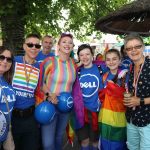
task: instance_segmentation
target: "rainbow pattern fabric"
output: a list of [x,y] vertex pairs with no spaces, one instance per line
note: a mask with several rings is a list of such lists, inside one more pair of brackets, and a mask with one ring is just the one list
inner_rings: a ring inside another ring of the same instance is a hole
[[50,57],[44,65],[44,74],[43,78],[45,81],[47,85],[49,90],[54,93],[59,93],[65,91],[71,91],[72,89],[73,81],[74,83],[76,73],[75,72],[75,65],[73,59],[70,58],[70,59],[66,61],[62,61],[59,57],[55,56],[54,58]]
[[36,90],[35,97],[36,95],[36,106],[44,100],[44,94],[40,89],[43,83],[43,81],[46,83],[48,88],[50,92],[59,94],[60,93],[65,91],[69,92],[72,90],[72,86],[75,80],[76,76],[75,64],[74,60],[70,58],[70,59],[66,61],[63,61],[57,56],[53,57],[49,57],[43,61],[40,65],[40,74],[38,86]]
[[100,149],[103,150],[127,150],[126,145],[126,123],[125,112],[125,108],[123,104],[123,93],[125,90],[124,88],[120,87],[112,82],[108,82],[107,87],[100,92],[101,94],[102,92],[105,96],[104,95],[102,102],[103,100],[101,111],[100,109],[99,117],[98,122],[99,120],[100,134]]
[[[12,84],[15,89],[20,90],[21,88],[21,90],[26,92],[30,92],[34,93],[34,91],[37,85],[39,74],[39,69],[35,67],[32,68],[32,72],[30,74],[30,82],[27,84],[25,73],[24,68],[24,64],[22,63],[16,63],[15,72],[13,82]],[[32,66],[27,64],[26,63],[26,68],[28,71],[29,73],[29,69],[30,70]]]

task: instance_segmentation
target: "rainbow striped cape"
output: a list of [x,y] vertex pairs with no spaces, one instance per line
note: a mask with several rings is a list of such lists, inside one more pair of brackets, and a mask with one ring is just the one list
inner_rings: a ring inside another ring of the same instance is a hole
[[108,82],[107,87],[100,92],[104,94],[103,99],[102,107],[100,111],[98,121],[99,121],[100,133],[100,146],[101,150],[126,150],[126,123],[125,112],[125,108],[123,104],[123,93],[125,90],[124,88],[120,87],[116,84],[112,82]]

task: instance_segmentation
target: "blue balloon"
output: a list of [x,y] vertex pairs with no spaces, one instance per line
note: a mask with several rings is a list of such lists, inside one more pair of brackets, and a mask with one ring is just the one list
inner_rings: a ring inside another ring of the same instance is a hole
[[45,101],[41,103],[36,107],[35,112],[35,117],[38,122],[42,124],[46,124],[50,123],[53,119],[55,115],[56,111],[55,110],[55,106],[49,102],[47,101]]
[[72,110],[73,106],[73,100],[72,96],[70,92],[62,92],[62,94],[61,92],[59,96],[57,96],[58,102],[57,107],[59,111],[64,112],[70,112]]

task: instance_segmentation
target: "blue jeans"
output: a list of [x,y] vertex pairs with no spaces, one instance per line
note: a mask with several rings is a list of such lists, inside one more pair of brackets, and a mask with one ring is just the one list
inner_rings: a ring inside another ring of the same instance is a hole
[[57,110],[56,114],[54,118],[50,123],[46,125],[42,125],[41,128],[42,139],[43,149],[46,150],[62,150],[62,148],[63,136],[66,130],[65,131],[68,122],[69,116],[70,113],[62,113]]
[[144,127],[138,127],[132,124],[133,123],[128,123],[127,126],[127,145],[129,150],[150,150],[150,140],[149,142],[150,136],[150,124]]

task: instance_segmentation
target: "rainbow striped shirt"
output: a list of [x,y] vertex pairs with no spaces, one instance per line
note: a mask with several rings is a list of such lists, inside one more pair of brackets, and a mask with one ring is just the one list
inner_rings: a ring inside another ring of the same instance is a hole
[[46,84],[47,85],[50,92],[58,94],[62,92],[68,92],[72,91],[72,86],[75,80],[76,76],[75,64],[73,59],[71,57],[70,59],[66,61],[62,61],[59,57],[60,56],[56,56],[54,57],[50,57],[46,59],[43,63],[44,63],[43,68],[43,80]]
[[39,75],[39,71],[40,71],[39,67],[39,63],[36,62],[36,63],[32,65],[28,64],[26,64],[26,69],[29,75],[30,68],[31,69],[32,67],[32,72],[30,72],[30,78],[28,84],[26,80],[25,68],[24,68],[25,66],[23,61],[23,57],[21,56],[17,56],[15,59],[15,70],[13,78],[12,85],[16,93],[16,100],[15,107],[22,109],[30,107],[30,106],[35,104],[35,98],[34,93],[37,86]]

